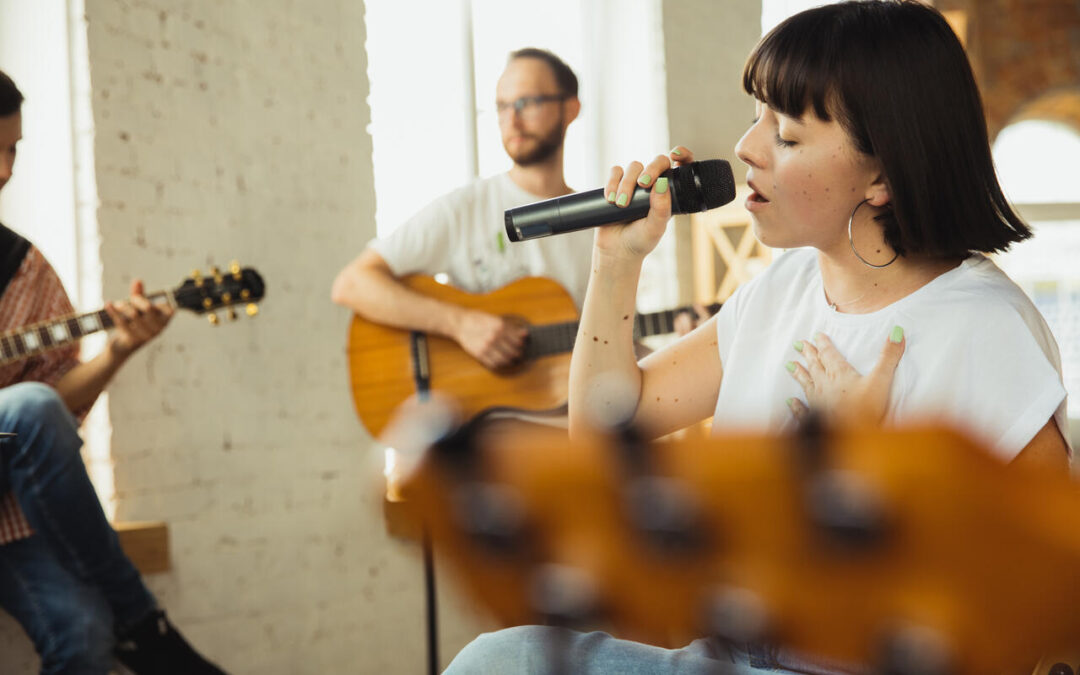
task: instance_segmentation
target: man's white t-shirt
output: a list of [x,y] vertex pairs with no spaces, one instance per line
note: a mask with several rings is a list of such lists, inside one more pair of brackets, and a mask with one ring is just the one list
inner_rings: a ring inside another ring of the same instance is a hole
[[435,200],[383,239],[374,240],[369,245],[384,258],[395,275],[446,273],[452,286],[471,293],[490,292],[522,277],[537,276],[556,280],[570,293],[578,310],[582,307],[590,270],[593,233],[588,230],[514,243],[508,241],[504,224],[504,210],[541,200],[518,186],[505,174],[475,181]]
[[851,365],[864,374],[871,370],[894,325],[903,327],[907,344],[891,389],[889,421],[898,424],[944,420],[969,432],[1004,459],[1012,459],[1053,416],[1067,440],[1066,396],[1057,345],[1041,315],[1021,289],[984,255],[973,255],[913,293],[883,309],[867,314],[843,314],[828,307],[815,249],[796,249],[783,254],[760,276],[739,288],[722,308],[717,319],[718,345],[723,374],[714,420],[714,429],[743,428],[778,430],[794,423],[785,399],[794,396],[806,402],[803,390],[785,368],[786,362],[802,360],[792,345],[799,340],[811,340],[819,331],[828,336]]

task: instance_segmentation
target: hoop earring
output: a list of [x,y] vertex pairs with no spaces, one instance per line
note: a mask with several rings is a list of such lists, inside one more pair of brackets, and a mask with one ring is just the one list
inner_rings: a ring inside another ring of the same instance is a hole
[[875,264],[868,261],[859,254],[855,247],[852,232],[853,222],[855,214],[862,205],[867,203],[870,199],[865,199],[859,203],[853,210],[849,218],[848,231],[849,242],[851,249],[860,262],[867,266],[878,269],[886,267],[892,264],[898,258],[898,252],[894,252],[894,257],[884,264]]

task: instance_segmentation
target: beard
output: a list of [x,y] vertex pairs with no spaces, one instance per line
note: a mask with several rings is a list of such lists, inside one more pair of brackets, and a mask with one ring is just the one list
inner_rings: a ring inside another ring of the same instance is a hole
[[549,159],[562,147],[565,134],[561,116],[558,123],[554,125],[549,132],[543,135],[529,134],[522,133],[518,136],[523,139],[530,139],[534,141],[531,147],[523,148],[519,145],[518,149],[512,151],[504,141],[504,149],[516,165],[524,167],[541,163]]

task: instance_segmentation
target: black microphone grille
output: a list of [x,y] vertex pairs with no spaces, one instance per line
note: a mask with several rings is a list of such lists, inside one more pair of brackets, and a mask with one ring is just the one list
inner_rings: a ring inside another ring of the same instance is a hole
[[672,181],[680,212],[689,213],[709,210],[726,204],[734,200],[736,195],[735,180],[729,163],[724,160],[715,159],[696,162],[672,170]]

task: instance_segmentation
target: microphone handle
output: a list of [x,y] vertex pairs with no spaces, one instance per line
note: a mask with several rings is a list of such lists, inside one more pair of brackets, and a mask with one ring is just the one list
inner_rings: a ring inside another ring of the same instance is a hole
[[[606,201],[603,188],[571,194],[508,210],[504,214],[506,232],[511,243],[621,222],[631,222],[646,216],[649,210],[650,189],[637,185],[627,207],[619,207]],[[680,213],[676,195],[672,188],[672,214]],[[669,175],[667,171],[662,176]]]

